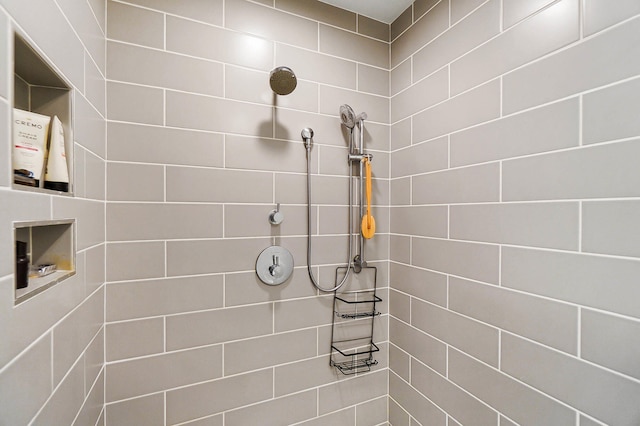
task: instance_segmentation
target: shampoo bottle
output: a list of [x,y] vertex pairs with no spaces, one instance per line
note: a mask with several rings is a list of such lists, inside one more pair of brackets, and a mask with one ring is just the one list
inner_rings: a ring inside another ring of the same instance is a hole
[[49,131],[50,117],[14,108],[13,138],[12,161],[15,177],[14,181],[17,183],[39,187],[43,170]]
[[51,125],[51,134],[49,152],[46,169],[44,187],[47,189],[68,192],[69,188],[69,179],[68,166],[66,157],[64,133],[62,124],[58,117],[54,115]]

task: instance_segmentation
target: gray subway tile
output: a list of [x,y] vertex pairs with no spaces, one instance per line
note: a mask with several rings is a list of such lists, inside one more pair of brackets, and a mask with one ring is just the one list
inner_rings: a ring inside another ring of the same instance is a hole
[[452,311],[413,299],[411,306],[411,324],[423,331],[446,343],[470,354],[491,365],[498,366],[498,348],[499,334],[498,330],[474,320],[463,316]]
[[530,0],[525,2],[518,0],[504,0],[503,2],[504,28],[508,28],[538,12],[542,8],[553,2],[553,0]]
[[105,325],[105,334],[106,360],[111,361],[164,352],[164,319],[159,317],[157,318],[109,324]]
[[[170,391],[166,395],[166,419],[168,424],[174,424],[214,414],[272,398],[273,386],[273,371],[269,369],[246,374],[234,376]],[[212,399],[212,395],[217,396]]]
[[446,206],[410,206],[406,207],[395,207],[391,208],[391,233],[434,237],[447,237],[448,229],[448,210]]
[[446,138],[439,138],[435,140],[410,146],[402,150],[396,151],[391,154],[391,173],[392,177],[399,177],[439,170],[446,169],[448,160],[448,144]]
[[365,92],[383,96],[389,96],[389,71],[382,69],[361,64],[358,64],[358,90]]
[[587,0],[584,5],[585,35],[590,35],[610,26],[640,13],[640,4],[634,0],[620,0],[612,3],[606,0]]
[[126,82],[218,96],[223,96],[223,64],[157,50],[110,41],[107,45],[107,78]]
[[410,323],[410,297],[404,294],[391,290],[389,293],[389,314],[407,323]]
[[129,3],[168,13],[170,15],[176,15],[185,17],[215,25],[222,26],[223,8],[223,0],[192,0],[188,3],[176,2],[173,0],[130,0]]
[[290,43],[308,49],[318,49],[318,22],[275,9],[252,3],[236,1],[225,3],[225,27],[243,33],[254,34],[264,39]]
[[[308,18],[352,31],[356,31],[356,22],[357,14],[320,1],[306,1],[302,2],[298,0],[276,0],[276,8],[304,16]],[[271,0],[266,3],[270,4]]]
[[[272,137],[272,109],[265,105],[250,104],[245,102],[167,90],[166,95],[166,125],[180,128],[238,134],[265,137]],[[211,117],[218,117],[212,121]],[[150,124],[157,123],[146,121]]]
[[583,142],[587,144],[640,136],[640,125],[634,112],[640,109],[640,78],[623,83],[584,95],[583,100]]
[[[357,68],[356,63],[343,59],[328,55],[315,51],[308,50],[285,44],[276,44],[276,63],[281,64],[285,64],[293,70],[298,78],[308,80],[322,84],[328,84],[346,88],[355,89],[357,80]],[[324,5],[324,3],[318,2],[308,2],[305,4],[313,4]],[[292,4],[300,3],[295,0],[287,0]],[[313,130],[317,130],[316,125]]]
[[411,237],[394,235],[391,235],[389,240],[390,248],[390,260],[395,262],[399,262],[407,264],[411,264]]
[[523,426],[549,425],[562,426],[575,423],[575,412],[566,406],[511,377],[478,361],[467,355],[452,348],[449,352],[449,379],[490,406],[499,411]]
[[501,113],[501,88],[500,81],[496,79],[425,110],[415,115],[412,124],[414,142],[430,139],[460,130],[499,117]]
[[390,28],[391,32],[391,41],[393,41],[401,34],[413,24],[413,5],[409,5],[391,24]]
[[640,321],[621,318],[595,311],[584,309],[581,312],[581,357],[595,363],[620,372],[640,380],[640,366],[638,362],[638,354],[640,354],[640,342],[637,338],[640,334]]
[[84,377],[84,366],[82,362],[77,362],[69,371],[61,382],[56,388],[49,399],[44,405],[37,415],[29,424],[34,426],[49,425],[53,419],[60,424],[72,424],[76,415],[80,410],[85,400]]
[[[255,270],[255,259],[264,248],[268,246],[268,238],[252,238],[250,239],[178,240],[167,241],[166,249],[167,276],[179,276],[214,273]],[[238,253],[250,253],[255,256],[238,256]]]
[[[318,112],[322,114],[331,115],[338,114],[340,106],[346,103],[352,107],[357,114],[364,110],[367,113],[369,121],[385,124],[389,124],[390,116],[389,101],[387,97],[326,85],[319,85],[319,101]],[[365,137],[365,147],[370,147],[369,142],[376,142],[373,140],[368,140]],[[347,142],[348,138],[344,136],[336,140]],[[295,134],[299,134],[299,129]],[[342,135],[347,135],[345,131]],[[367,127],[367,121],[364,126]]]
[[640,261],[596,256],[578,253],[568,253],[509,247],[502,247],[502,272],[501,277],[503,286],[556,299],[640,318],[640,306],[635,302],[640,296],[640,292],[635,279],[640,273]]
[[222,376],[222,346],[210,346],[191,350],[164,354],[148,357],[108,364],[106,368],[106,402],[112,402],[182,386],[214,379]]
[[[407,88],[391,98],[391,122],[396,122],[418,113],[423,110],[446,100],[449,96],[448,90],[449,80],[449,74],[447,69],[445,68],[430,75]],[[418,80],[414,75],[414,81]]]
[[157,48],[162,48],[164,43],[164,15],[158,12],[124,4],[109,0],[107,3],[107,36],[111,39]]
[[218,205],[196,204],[167,204],[145,203],[108,203],[107,208],[107,241],[114,241],[207,238],[222,237],[222,206]]
[[387,370],[383,370],[360,375],[350,380],[344,380],[338,381],[330,385],[320,388],[318,392],[318,414],[324,414],[337,410],[343,407],[356,404],[382,396],[386,393],[386,385],[388,378],[388,374]]
[[356,426],[363,426],[377,424],[385,424],[387,417],[387,395],[380,398],[372,400],[356,406],[356,413],[357,421]]
[[165,244],[162,242],[129,242],[125,243],[111,243],[106,246],[106,275],[107,281],[116,281],[149,278],[157,278],[165,276]]
[[616,255],[636,257],[640,257],[640,235],[637,231],[637,219],[640,212],[640,201],[617,201],[587,202],[583,203],[582,226],[582,250],[586,252]]
[[[229,308],[170,316],[166,320],[166,346],[168,350],[175,350],[253,337],[266,335],[272,333],[272,325],[273,309],[270,304],[262,304],[233,308]],[[233,323],[233,327],[228,326]]]
[[90,6],[87,2],[79,4],[71,0],[62,0],[58,3],[60,8],[78,36],[84,47],[86,54],[92,58],[100,70],[104,72],[105,66],[105,40],[103,30],[95,19],[94,13]]
[[84,300],[80,305],[53,328],[53,348],[52,352],[53,364],[53,385],[57,386],[65,376],[81,354],[85,352],[87,347],[99,332],[103,325],[104,313],[104,290],[100,289]]
[[[168,15],[166,19],[166,50],[206,59],[210,59],[221,62],[266,71],[270,70],[273,64],[273,42],[253,35],[238,32]],[[207,40],[207,43],[194,43],[193,40]]]
[[308,391],[281,398],[271,400],[225,413],[225,426],[242,426],[252,424],[262,424],[266,422],[274,424],[292,424],[304,420],[315,417],[317,412],[317,395],[315,390],[308,390]]
[[355,420],[355,409],[353,407],[338,411],[325,415],[317,417],[315,419],[303,422],[297,424],[300,426],[323,426],[328,424],[333,425],[350,425],[354,424]]
[[414,24],[408,28],[408,30],[394,40],[391,45],[391,67],[394,67],[411,56],[430,41],[449,28],[449,0],[439,2],[424,15],[420,16],[416,15]]
[[[112,161],[126,161],[131,162],[220,167],[223,166],[224,151],[223,138],[222,134],[168,128],[156,126],[147,126],[125,123],[109,122],[107,128],[109,136],[108,159]],[[179,145],[175,142],[179,140]]]
[[305,150],[298,141],[294,142],[289,142],[280,140],[263,138],[245,137],[230,135],[225,135],[225,167],[229,168],[303,173],[306,172],[306,163]]
[[[392,399],[404,410],[423,425],[446,425],[446,413],[429,400],[410,385],[391,372],[389,375],[389,393]],[[404,415],[399,417],[406,418]]]
[[218,275],[172,278],[156,280],[148,280],[119,283],[109,283],[106,287],[106,321],[116,321],[172,314],[218,308],[223,306],[223,275]]
[[498,417],[498,413],[442,376],[420,363],[413,360],[411,366],[411,382],[414,387],[433,402],[441,408],[446,411],[448,415],[452,417],[462,424],[472,424],[492,426],[497,424]]
[[[577,354],[578,330],[578,309],[573,306],[518,292],[491,285],[487,285],[451,277],[449,284],[449,308],[464,315],[497,327],[542,343],[572,354]],[[549,322],[554,324],[553,328],[548,327]],[[544,317],[544,321],[539,320]]]
[[321,356],[280,366],[274,367],[275,387],[275,396],[281,396],[332,383],[336,380],[336,371],[334,367],[329,365],[328,356],[324,354]]
[[[330,324],[332,317],[332,308],[333,298],[324,296],[298,300],[282,301],[275,304],[274,311],[275,318],[274,323],[276,332],[288,331],[303,328]],[[327,285],[321,282],[321,285],[325,286]]]
[[454,133],[450,136],[451,142],[451,166],[459,166],[508,158],[578,146],[579,142],[579,101],[577,97],[519,114],[509,116],[459,132]]
[[74,123],[74,132],[73,137],[77,143],[81,145],[100,157],[105,159],[106,145],[105,118],[90,104],[84,96],[76,92],[74,98],[74,106],[75,110]]
[[122,83],[111,81],[107,83],[107,115],[110,120],[133,122],[147,124],[156,124],[160,125],[164,124],[165,109],[164,92],[162,89]]
[[498,280],[498,263],[499,249],[496,245],[424,238],[413,238],[412,259],[412,264],[438,272],[446,273],[496,284]]
[[412,267],[407,265],[401,265],[393,262],[390,266],[390,284],[391,288],[396,289],[417,298],[437,304],[441,306],[446,306],[447,296],[447,279],[446,275]]
[[302,297],[309,297],[315,295],[314,291],[308,283],[308,277],[306,268],[294,268],[291,279],[278,286],[274,286],[266,285],[260,281],[255,272],[256,271],[226,274],[225,279],[225,306],[235,306],[252,303],[284,300]]
[[385,69],[389,68],[389,43],[377,40],[323,24],[319,24],[319,41],[318,46],[320,52],[329,54],[343,58],[353,60]]
[[640,147],[637,140],[625,142],[589,147],[507,161],[503,162],[502,179],[503,200],[508,201],[601,198],[640,196],[640,173],[634,158],[640,154]]
[[53,390],[52,383],[52,342],[51,337],[49,332],[33,344],[24,354],[13,362],[0,373],[0,399],[4,407],[3,412],[3,420],[10,424],[27,424],[44,404],[49,397]]
[[454,239],[506,244],[522,245],[572,250],[578,250],[579,238],[578,220],[579,216],[579,203],[515,203],[513,204],[491,204],[459,205],[450,207],[450,238]]
[[412,201],[413,205],[428,204],[469,203],[498,201],[500,194],[500,165],[496,163],[486,164],[456,169],[446,170],[412,177]]
[[357,17],[358,19],[358,33],[365,35],[384,42],[390,42],[390,24],[373,19],[359,13]]
[[101,364],[101,373],[92,385],[85,388],[87,393],[84,404],[77,415],[77,416],[73,425],[83,425],[87,424],[92,425],[104,425],[105,406],[104,401],[104,372]]
[[600,86],[637,75],[640,70],[640,18],[636,18],[624,24],[562,51],[512,72],[503,77],[503,113],[509,113],[528,108],[572,95]]
[[164,397],[163,393],[157,393],[151,395],[115,403],[106,405],[106,416],[109,426],[136,426],[143,418],[145,424],[151,426],[159,426],[164,425]]
[[224,372],[225,376],[290,362],[312,357],[317,354],[317,333],[315,329],[303,330],[249,339],[225,344],[224,359]]
[[579,417],[579,425],[582,426],[604,426],[604,424],[596,421],[581,414]]
[[637,403],[640,398],[640,383],[615,374],[594,365],[505,333],[502,337],[501,364],[502,371],[547,394],[571,406],[608,424],[633,424],[640,416],[640,407]]
[[[452,94],[458,93],[497,77],[544,55],[579,39],[579,0],[563,0],[527,20],[504,32],[497,37],[456,61],[451,66],[451,88]],[[516,47],[526,45],[526,50]],[[539,36],[544,33],[544,37]]]
[[264,172],[184,167],[167,167],[166,172],[167,187],[166,191],[167,201],[192,202],[241,202],[264,203],[272,202],[273,196],[272,174]]
[[[411,60],[408,59],[403,62],[390,71],[390,96],[392,97],[396,95],[401,91],[408,88],[412,83],[412,77]],[[395,108],[393,108],[391,113],[395,112]],[[395,114],[392,118],[392,123],[395,116]],[[393,103],[393,97],[392,100]]]
[[[475,7],[481,3],[476,0],[472,2],[467,1],[463,2],[453,1],[451,6],[452,21],[456,23],[441,35],[416,53],[413,57],[413,77],[415,81],[427,75],[444,66],[500,33],[500,2],[495,0],[487,2],[460,22],[453,16],[457,14],[466,13],[468,6]],[[445,69],[446,74],[449,70]]]

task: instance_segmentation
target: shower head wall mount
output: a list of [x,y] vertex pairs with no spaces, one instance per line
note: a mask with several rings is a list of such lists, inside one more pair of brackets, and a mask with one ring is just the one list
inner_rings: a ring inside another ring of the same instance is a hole
[[294,91],[297,85],[297,78],[294,73],[291,69],[285,66],[281,66],[272,70],[270,74],[270,86],[273,92],[278,95],[288,95]]

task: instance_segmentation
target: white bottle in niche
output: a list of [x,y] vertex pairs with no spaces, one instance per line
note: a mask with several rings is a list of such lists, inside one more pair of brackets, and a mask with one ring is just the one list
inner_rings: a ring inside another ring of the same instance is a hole
[[51,125],[51,136],[49,152],[46,169],[44,187],[48,189],[66,192],[69,190],[69,179],[68,166],[66,157],[64,133],[62,124],[58,117],[54,115]]
[[46,154],[46,150],[50,124],[50,117],[35,113],[14,108],[12,163],[14,171],[14,181],[20,184],[39,187]]

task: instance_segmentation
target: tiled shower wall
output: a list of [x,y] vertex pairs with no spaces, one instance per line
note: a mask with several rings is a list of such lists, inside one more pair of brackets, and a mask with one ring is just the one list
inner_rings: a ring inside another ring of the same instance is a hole
[[572,0],[550,1],[467,1],[417,1],[392,26],[391,118],[390,361],[390,421],[394,426],[425,425],[636,425],[640,423],[640,285],[640,240],[637,223],[640,212],[640,119],[640,4],[636,1]]
[[[348,192],[347,133],[340,125],[338,111],[343,102],[368,113],[365,144],[374,157],[374,200],[379,234],[366,247],[367,258],[380,266],[379,283],[386,301],[388,245],[389,159],[389,26],[313,1],[281,1],[207,0],[186,2],[137,0],[107,2],[107,63],[108,135],[107,164],[106,425],[157,424],[240,425],[261,424],[267,417],[272,424],[350,424],[375,425],[387,422],[387,314],[376,319],[376,341],[382,343],[377,365],[370,375],[346,378],[327,365],[332,315],[332,294],[316,294],[306,274],[306,154],[299,134],[304,126],[315,130],[312,164],[313,175],[313,266],[323,286],[333,286],[335,267],[347,258]],[[258,253],[274,243],[292,250],[296,267],[291,281],[273,288],[258,281],[254,269]],[[269,71],[280,64],[291,67],[298,76],[298,88],[289,96],[274,96],[269,87]],[[286,220],[278,227],[270,226],[268,216],[278,202]]]
[[[0,0],[0,425],[46,424],[75,425],[93,425],[102,420],[104,393],[104,363],[105,201],[105,155],[106,151],[105,98],[105,4],[101,1],[45,1]],[[73,88],[74,122],[74,196],[57,196],[12,189],[10,121],[13,95],[13,35],[14,29],[28,39]],[[76,218],[76,275],[14,307],[14,266],[13,221],[38,221]]]

